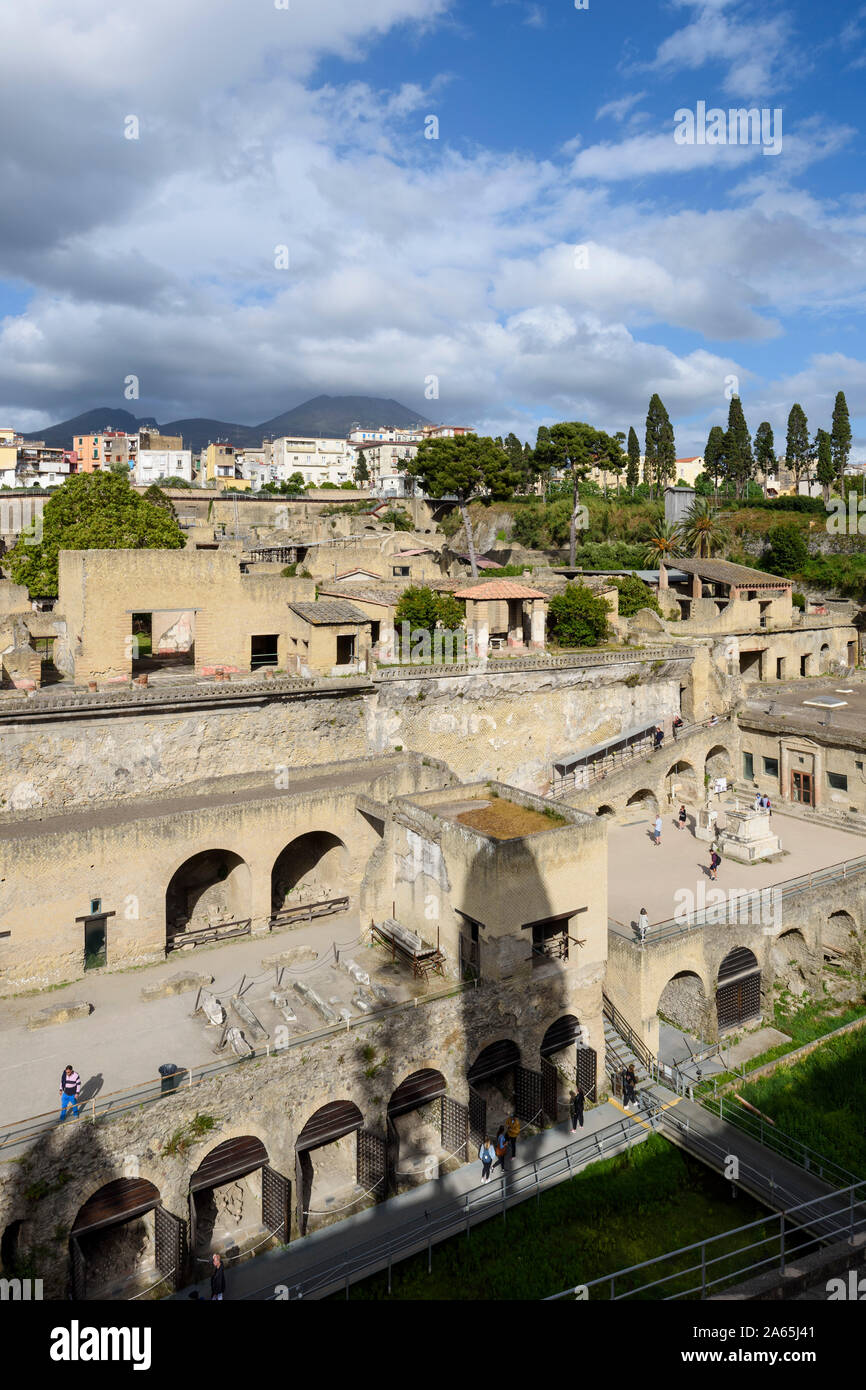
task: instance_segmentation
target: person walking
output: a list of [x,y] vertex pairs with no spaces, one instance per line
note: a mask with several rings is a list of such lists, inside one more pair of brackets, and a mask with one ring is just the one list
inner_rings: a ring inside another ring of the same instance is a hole
[[653,830],[655,847],[660,847],[660,841],[662,829],[662,819],[660,813],[656,817]]
[[627,1070],[628,1086],[628,1102],[629,1106],[636,1104],[636,1089],[637,1081],[634,1064],[630,1064]]
[[491,1169],[496,1157],[495,1149],[491,1143],[489,1136],[485,1136],[478,1155],[482,1165],[482,1176],[481,1181],[486,1184],[490,1179]]
[[681,805],[678,813],[677,822],[678,830],[681,830],[686,827],[687,819],[687,814],[685,805]]
[[60,1086],[61,1106],[60,1121],[65,1120],[67,1108],[71,1105],[74,1117],[79,1118],[78,1099],[81,1087],[81,1080],[79,1075],[71,1065],[67,1065],[62,1073]]
[[498,1129],[494,1146],[496,1155],[496,1161],[493,1166],[502,1168],[504,1174],[508,1149],[508,1141],[506,1133],[505,1125],[503,1122]]
[[215,1252],[212,1257],[213,1268],[211,1275],[211,1297],[212,1301],[223,1301],[226,1285],[225,1274],[220,1255]]
[[672,725],[672,731],[674,742],[677,738],[678,731],[683,725],[683,720],[679,715],[674,718]]
[[656,750],[662,746],[664,738],[664,730],[659,726],[657,726],[654,733],[654,746]]
[[715,846],[711,849],[710,858],[710,874],[714,882],[717,878],[717,873],[718,867],[721,862],[721,858]]
[[648,925],[648,916],[646,907],[641,907],[638,919],[638,935],[641,943],[645,942]]
[[583,1127],[584,1119],[584,1111],[585,1095],[579,1083],[577,1092],[571,1090],[569,1105],[569,1111],[571,1119],[572,1133],[575,1133],[578,1126]]
[[516,1157],[516,1153],[517,1141],[519,1137],[521,1128],[519,1119],[516,1115],[512,1114],[508,1116],[506,1127],[506,1133],[510,1142],[511,1156],[513,1161]]

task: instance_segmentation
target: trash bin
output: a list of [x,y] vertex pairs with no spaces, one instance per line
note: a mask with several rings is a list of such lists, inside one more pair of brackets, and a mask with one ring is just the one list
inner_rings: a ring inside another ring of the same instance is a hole
[[175,1064],[171,1063],[167,1063],[159,1066],[158,1071],[161,1077],[161,1094],[166,1094],[176,1090],[179,1086],[182,1078],[183,1069]]

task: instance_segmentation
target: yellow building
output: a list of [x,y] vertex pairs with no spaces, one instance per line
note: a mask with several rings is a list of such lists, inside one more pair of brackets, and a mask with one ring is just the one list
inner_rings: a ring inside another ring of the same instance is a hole
[[0,485],[13,485],[18,453],[18,446],[19,438],[14,429],[0,426]]
[[234,445],[223,443],[210,443],[204,455],[204,485],[224,490],[240,491],[249,490],[251,486],[251,481],[242,477],[238,453]]

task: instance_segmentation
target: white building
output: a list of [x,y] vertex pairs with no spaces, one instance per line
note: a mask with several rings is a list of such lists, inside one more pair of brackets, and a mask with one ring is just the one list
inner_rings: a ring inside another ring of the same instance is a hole
[[352,481],[355,461],[355,448],[344,439],[283,437],[272,441],[272,457],[277,479],[281,481],[288,481],[294,473],[301,473],[305,483],[319,486],[324,482],[330,482],[339,486],[342,482]]
[[178,477],[189,483],[193,482],[192,450],[188,449],[140,449],[137,454],[133,477],[136,484],[148,485],[157,481],[161,478]]

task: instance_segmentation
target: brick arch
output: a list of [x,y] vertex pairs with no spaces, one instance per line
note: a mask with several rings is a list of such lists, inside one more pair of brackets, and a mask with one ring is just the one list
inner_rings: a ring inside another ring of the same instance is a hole
[[713,778],[725,775],[730,781],[733,777],[735,769],[733,756],[729,749],[722,743],[714,743],[708,749],[704,758],[704,775]]
[[685,967],[671,975],[660,992],[655,1011],[671,1021],[674,1025],[689,1033],[704,1036],[711,1025],[711,994],[701,973],[693,968]]
[[286,844],[275,858],[271,871],[271,910],[277,912],[287,903],[291,905],[291,896],[304,884],[314,893],[318,887],[326,894],[336,896],[345,891],[349,870],[349,851],[344,841],[329,829],[310,829],[296,836]]
[[862,929],[855,916],[848,907],[833,909],[820,924],[820,950],[825,965],[838,964],[859,969],[863,959],[864,945],[862,937]]
[[165,890],[165,915],[166,941],[170,942],[187,931],[206,926],[216,919],[231,920],[252,916],[252,873],[246,858],[234,850],[215,846],[201,849],[184,858],[169,878]]

